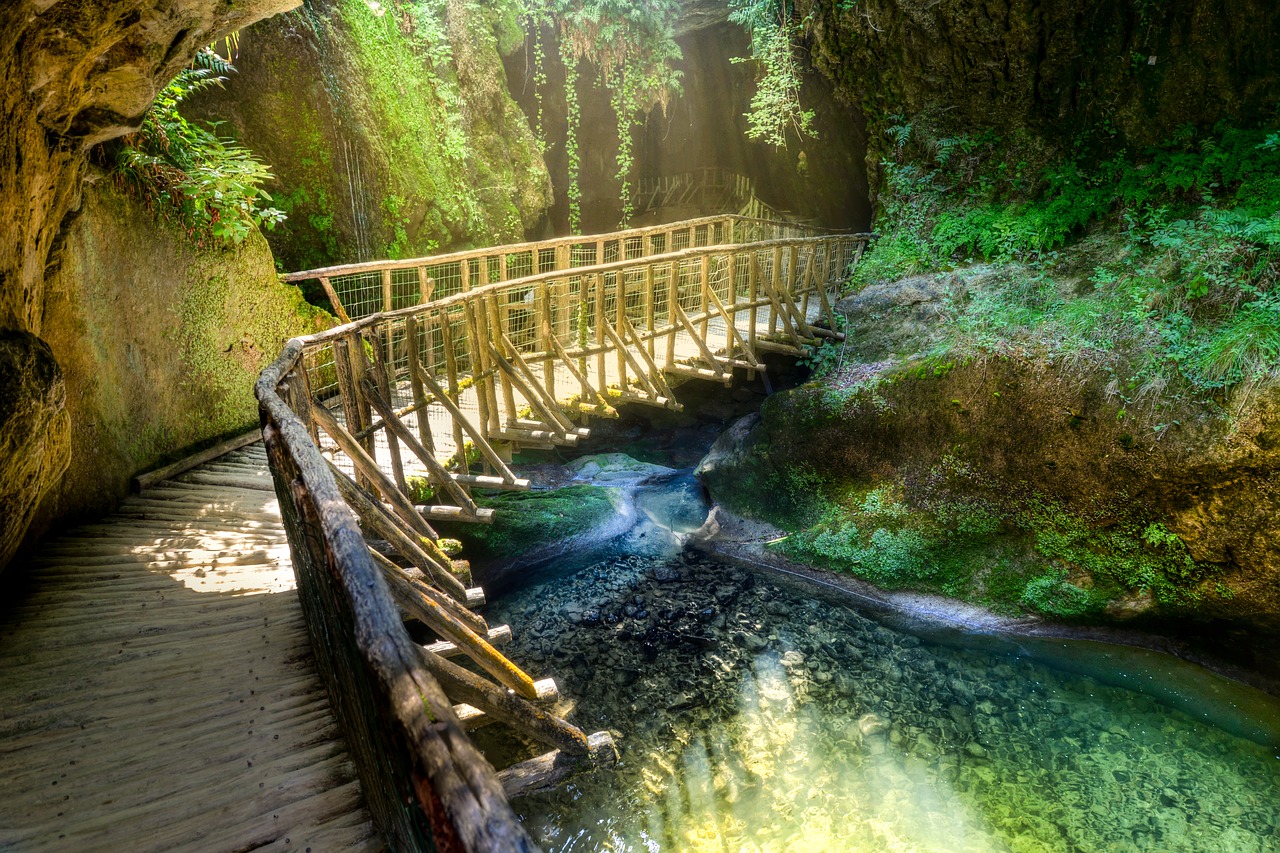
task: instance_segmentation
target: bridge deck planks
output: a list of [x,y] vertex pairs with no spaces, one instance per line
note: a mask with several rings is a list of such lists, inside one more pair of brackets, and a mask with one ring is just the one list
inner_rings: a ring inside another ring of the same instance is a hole
[[0,803],[0,851],[101,851],[383,850],[362,802],[358,781],[314,667],[264,452],[258,443],[133,496],[113,517],[49,540],[34,556],[8,570],[26,577],[25,585],[0,614],[0,764],[7,782]]

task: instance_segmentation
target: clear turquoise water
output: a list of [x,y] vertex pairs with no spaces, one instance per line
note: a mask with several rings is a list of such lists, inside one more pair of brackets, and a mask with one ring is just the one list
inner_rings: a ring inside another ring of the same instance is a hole
[[[689,495],[683,494],[672,512],[655,514],[625,542],[541,576],[494,606],[493,618],[521,626],[509,654],[536,674],[555,674],[575,722],[587,730],[613,729],[622,753],[618,766],[579,776],[564,788],[519,799],[513,803],[535,840],[548,851],[1213,851],[1280,851],[1280,750],[1237,734],[1267,741],[1267,725],[1280,719],[1280,703],[1231,686],[1231,697],[1213,696],[1215,680],[1148,658],[1109,659],[1115,648],[1052,643],[1040,649],[966,650],[891,629],[818,591],[675,552],[663,525],[680,527]],[[1237,708],[1234,734],[1204,721],[1196,696],[1220,719],[1222,707]],[[1115,681],[1147,679],[1148,693],[1102,683],[1091,671]]]

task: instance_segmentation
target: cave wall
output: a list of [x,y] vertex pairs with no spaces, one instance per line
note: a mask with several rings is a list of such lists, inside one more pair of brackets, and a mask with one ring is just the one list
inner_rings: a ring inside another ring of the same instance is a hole
[[524,38],[512,3],[470,4],[457,0],[435,5],[386,2],[376,11],[363,0],[306,0],[302,8],[258,23],[241,34],[236,70],[223,89],[208,90],[190,101],[192,116],[221,123],[218,132],[234,136],[270,165],[276,177],[268,189],[289,218],[266,236],[283,270],[295,270],[388,257],[411,257],[472,246],[522,241],[550,204],[550,181],[529,125],[508,92],[500,54],[518,49]]
[[6,368],[0,373],[0,467],[0,568],[6,565],[21,542],[36,506],[71,463],[70,418],[66,416],[66,386],[62,370],[43,339],[46,273],[65,222],[78,206],[88,151],[95,144],[135,129],[157,92],[201,46],[263,17],[297,5],[295,0],[12,0],[0,5],[0,77],[6,81],[0,95],[5,121],[0,123],[0,325]]
[[873,128],[869,138],[873,166],[891,143],[882,132],[889,123],[922,122],[941,135],[991,129],[1002,135],[1026,133],[1034,145],[1062,154],[1077,146],[1101,154],[1159,143],[1188,123],[1203,129],[1224,118],[1246,126],[1275,120],[1280,90],[1280,7],[1271,0],[875,0],[836,4],[797,0],[796,15],[809,20],[809,45],[814,65],[833,82],[839,95],[861,105]]
[[666,117],[659,109],[651,112],[636,139],[638,172],[642,177],[673,174],[713,165],[750,177],[762,201],[801,220],[815,220],[826,227],[865,230],[871,222],[865,168],[865,122],[856,103],[838,99],[829,80],[804,66],[801,105],[815,111],[815,136],[804,139],[792,138],[784,149],[747,138],[749,106],[755,91],[755,63],[734,61],[750,55],[750,40],[742,27],[724,21],[693,29],[679,38],[684,55],[683,95],[675,100]]

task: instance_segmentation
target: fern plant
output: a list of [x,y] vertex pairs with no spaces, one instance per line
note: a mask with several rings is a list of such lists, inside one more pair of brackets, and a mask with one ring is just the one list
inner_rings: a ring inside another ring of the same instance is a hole
[[184,118],[179,108],[190,96],[213,87],[221,87],[234,67],[207,47],[160,92],[137,132],[124,137],[115,154],[113,171],[119,180],[132,187],[157,212],[178,221],[199,244],[207,237],[234,245],[243,242],[257,225],[270,229],[285,218],[283,212],[269,205],[272,199],[262,185],[273,178],[269,168],[249,150],[216,134],[217,125],[202,126]]

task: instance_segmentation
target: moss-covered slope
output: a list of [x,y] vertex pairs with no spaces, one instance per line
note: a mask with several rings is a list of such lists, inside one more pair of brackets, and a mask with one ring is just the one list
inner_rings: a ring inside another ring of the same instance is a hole
[[267,237],[282,268],[299,269],[374,258],[419,256],[446,249],[521,240],[540,220],[550,201],[549,181],[540,151],[525,118],[508,93],[501,57],[523,42],[514,3],[478,4],[455,1],[371,4],[360,0],[313,0],[299,10],[255,25],[242,33],[236,73],[224,90],[211,92],[194,103],[196,111],[263,157],[278,178],[270,190],[289,219]]
[[[940,359],[938,346],[982,309],[984,291],[1007,297],[1027,270],[982,268],[879,286],[845,303],[851,344],[830,358],[826,377],[767,401],[759,424],[743,440],[723,448],[703,474],[717,499],[740,513],[781,524],[794,534],[776,546],[802,559],[858,575],[886,587],[935,590],[1005,610],[1087,619],[1180,614],[1234,619],[1275,629],[1280,621],[1280,386],[1272,380],[1223,392],[1216,401],[1175,395],[1134,396],[1121,380],[1133,364],[1132,351],[1063,350],[1059,326],[1033,323]],[[1057,285],[1067,304],[1080,305],[1105,297],[1077,294],[1075,278],[1039,275],[1037,293]]]

